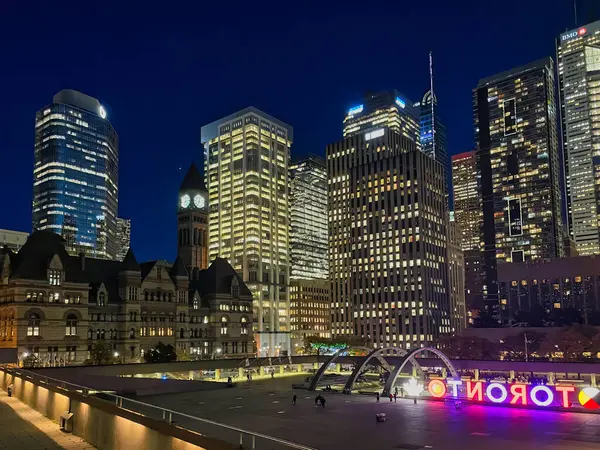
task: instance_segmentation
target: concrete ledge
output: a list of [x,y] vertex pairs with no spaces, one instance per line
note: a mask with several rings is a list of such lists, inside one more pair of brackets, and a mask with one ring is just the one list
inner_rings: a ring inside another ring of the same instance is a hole
[[74,392],[68,392],[53,386],[35,383],[30,379],[12,375],[0,370],[0,387],[5,390],[8,385],[14,384],[13,395],[31,407],[57,423],[61,414],[67,411],[73,412],[73,433],[98,448],[108,448],[118,450],[128,450],[135,448],[154,450],[163,450],[167,449],[180,450],[202,449],[211,450],[232,450],[234,446],[226,442],[208,437],[174,425],[147,417],[131,411],[122,409],[104,400]]

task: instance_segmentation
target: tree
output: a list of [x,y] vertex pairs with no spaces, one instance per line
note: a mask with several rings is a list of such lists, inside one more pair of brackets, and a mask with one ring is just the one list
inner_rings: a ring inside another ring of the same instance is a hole
[[553,335],[547,335],[545,339],[541,342],[540,352],[552,358],[553,354],[562,354],[562,358],[571,361],[579,360],[582,359],[582,353],[590,346],[590,339],[588,338],[575,328],[571,327],[565,327],[557,333]]
[[90,352],[90,357],[88,362],[94,365],[109,364],[115,363],[114,352],[112,349],[102,342],[97,342],[92,345]]
[[177,360],[177,356],[176,352],[174,348],[171,344],[166,345],[159,341],[159,343],[152,349],[144,355],[145,362],[150,363],[163,363],[172,362]]
[[24,368],[33,368],[38,367],[42,364],[39,358],[33,354],[29,354],[29,355],[24,358],[23,357],[22,364]]
[[336,336],[332,338],[324,338],[317,336],[306,336],[304,339],[304,350],[306,354],[320,354],[321,351],[326,352],[336,351],[348,347],[356,347],[367,346],[368,342],[366,339],[354,336]]
[[525,360],[525,339],[527,339],[527,353],[530,358],[532,354],[536,354],[539,352],[541,344],[547,334],[534,331],[523,331],[515,335],[511,335],[504,338],[502,340],[501,350],[505,352],[507,359],[516,360]]
[[440,349],[449,357],[455,359],[469,359],[473,360],[492,359],[498,359],[500,349],[497,344],[486,339],[474,336],[469,336],[458,335],[454,336],[448,336],[440,338],[439,345]]
[[481,310],[478,316],[474,322],[474,328],[498,328],[501,326],[498,320],[491,311],[487,310]]

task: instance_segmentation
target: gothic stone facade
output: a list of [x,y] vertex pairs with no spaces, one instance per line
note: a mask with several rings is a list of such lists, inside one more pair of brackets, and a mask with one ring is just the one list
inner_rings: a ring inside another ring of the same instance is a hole
[[215,356],[245,357],[252,353],[252,297],[250,291],[226,260],[217,257],[208,269],[196,271],[192,280],[180,258],[172,264],[165,261],[152,261],[138,264],[131,248],[122,262],[71,256],[66,252],[62,238],[51,232],[40,231],[33,233],[21,250],[17,254],[4,247],[0,252],[0,348],[16,348],[20,359],[34,353],[44,365],[78,364],[89,358],[91,346],[101,340],[125,361],[137,361],[160,341],[174,346],[180,354],[209,358]]

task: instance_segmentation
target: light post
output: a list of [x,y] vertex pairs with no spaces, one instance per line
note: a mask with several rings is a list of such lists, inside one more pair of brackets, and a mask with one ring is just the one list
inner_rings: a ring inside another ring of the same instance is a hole
[[525,332],[524,334],[525,352],[525,362],[528,362],[528,346],[527,336]]

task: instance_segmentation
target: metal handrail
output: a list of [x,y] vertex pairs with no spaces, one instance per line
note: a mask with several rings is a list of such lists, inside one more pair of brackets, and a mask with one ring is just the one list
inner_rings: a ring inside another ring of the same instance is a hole
[[134,412],[142,416],[149,417],[139,411],[123,408],[123,401],[141,405],[154,410],[158,410],[162,414],[162,418],[170,424],[173,422],[173,415],[178,415],[198,422],[207,424],[238,433],[240,433],[240,448],[242,448],[243,436],[247,435],[252,438],[251,447],[252,450],[256,450],[256,438],[267,440],[287,447],[302,450],[316,450],[315,448],[306,446],[282,439],[224,424],[207,419],[201,418],[180,412],[120,396],[110,391],[97,390],[92,388],[68,382],[32,372],[25,369],[17,369],[0,366],[0,370],[25,378],[35,380],[49,384],[50,380],[58,384],[58,387],[67,390],[66,386],[72,386],[76,388],[75,391],[82,391],[83,395],[87,396],[90,391],[101,393],[107,396],[111,396],[115,398],[115,404],[118,408]]

